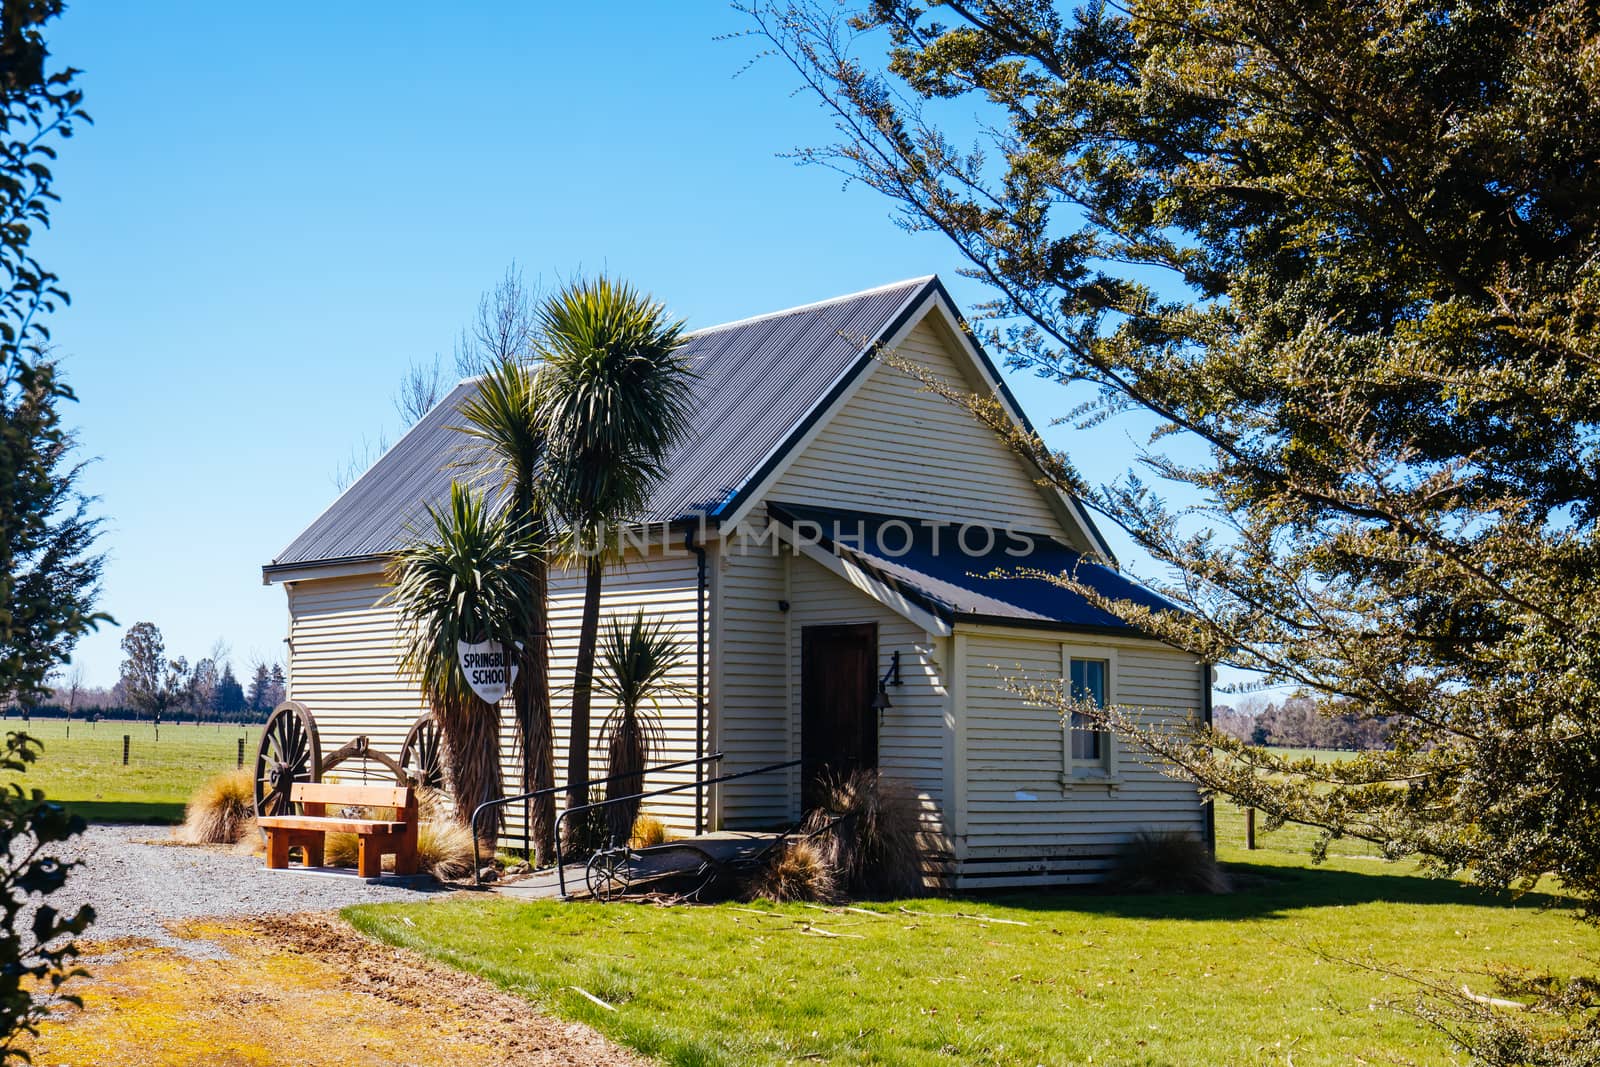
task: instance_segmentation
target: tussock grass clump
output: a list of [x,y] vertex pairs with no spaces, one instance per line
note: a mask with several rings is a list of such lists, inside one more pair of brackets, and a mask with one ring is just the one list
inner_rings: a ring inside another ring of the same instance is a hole
[[180,836],[185,841],[198,844],[233,844],[243,839],[246,830],[254,826],[254,782],[250,771],[242,769],[219,774],[205,781],[190,798]]
[[418,834],[419,868],[441,880],[458,879],[473,873],[473,837],[469,828],[451,819],[420,822]]
[[924,891],[919,835],[920,827],[915,799],[902,788],[884,778],[875,770],[860,770],[828,784],[827,807],[811,812],[803,827],[809,834],[825,828],[834,817],[844,816],[831,830],[814,838],[842,888],[852,896],[867,898],[888,898],[921,895]]
[[1122,847],[1105,883],[1106,888],[1124,893],[1194,893],[1213,894],[1230,892],[1230,887],[1226,877],[1218,867],[1205,842],[1191,834],[1175,831],[1145,831],[1137,834]]
[[787,842],[772,852],[752,881],[749,890],[750,897],[780,903],[806,901],[831,904],[839,899],[838,879],[824,848],[812,840],[803,838]]
[[[441,880],[461,878],[472,873],[473,841],[469,828],[450,820],[420,821],[418,828],[418,852],[419,870]],[[324,862],[330,866],[355,867],[358,861],[358,841],[355,833],[326,833],[324,843]],[[383,858],[383,870],[392,872],[394,857],[386,854]]]
[[[358,860],[358,838],[354,833],[342,832],[329,832],[324,835],[324,863],[329,866],[348,867],[356,867]],[[386,868],[390,867],[392,857],[385,856],[384,863]]]
[[629,842],[631,848],[638,849],[652,847],[666,842],[667,832],[665,824],[653,816],[642,813],[633,822],[632,835]]

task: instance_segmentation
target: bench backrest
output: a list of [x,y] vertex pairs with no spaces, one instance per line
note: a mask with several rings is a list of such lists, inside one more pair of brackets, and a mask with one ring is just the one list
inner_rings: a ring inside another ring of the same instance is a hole
[[293,803],[321,806],[325,805],[394,808],[401,820],[414,815],[416,802],[413,788],[405,786],[371,786],[297,782],[292,785],[290,798]]

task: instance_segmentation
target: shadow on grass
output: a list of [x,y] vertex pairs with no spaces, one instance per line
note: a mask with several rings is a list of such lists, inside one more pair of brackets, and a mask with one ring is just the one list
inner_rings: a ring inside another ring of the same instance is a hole
[[1286,917],[1288,913],[1314,908],[1382,903],[1391,904],[1570,909],[1574,902],[1558,894],[1531,892],[1516,896],[1488,891],[1476,885],[1449,879],[1406,874],[1355,871],[1322,867],[1308,868],[1230,863],[1221,865],[1235,886],[1234,892],[1217,895],[1191,894],[1132,894],[1110,895],[1089,890],[1068,890],[1056,892],[993,892],[983,894],[983,899],[998,904],[1045,912],[1070,912],[1140,918],[1187,920],[1202,922]]
[[184,803],[92,801],[62,801],[63,807],[93,823],[112,823],[117,824],[144,823],[177,824],[183,821],[185,809]]

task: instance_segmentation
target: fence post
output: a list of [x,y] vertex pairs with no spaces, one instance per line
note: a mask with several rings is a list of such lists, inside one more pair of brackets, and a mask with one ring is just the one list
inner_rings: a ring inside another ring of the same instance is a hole
[[242,736],[237,739],[237,768],[242,768],[244,759],[245,740]]
[[130,736],[124,733],[123,738],[122,763],[126,767],[129,762],[129,754]]
[[1256,810],[1252,807],[1246,810],[1246,846],[1247,850],[1254,850],[1256,847]]

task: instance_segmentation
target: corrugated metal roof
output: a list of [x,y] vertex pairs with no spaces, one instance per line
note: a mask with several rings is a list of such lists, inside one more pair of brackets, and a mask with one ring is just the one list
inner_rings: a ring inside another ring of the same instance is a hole
[[1133,627],[1058,584],[1036,574],[1069,575],[1110,599],[1126,600],[1159,610],[1179,610],[1175,605],[1110,568],[1090,561],[1062,542],[1052,538],[975,525],[932,524],[924,520],[850,510],[822,508],[768,500],[770,516],[842,558],[850,560],[905,597],[948,622],[960,620],[1099,631],[1138,633]]
[[[665,521],[700,513],[715,515],[756,482],[786,444],[867,364],[869,348],[898,325],[899,320],[938,282],[931,276],[699,331],[689,336],[686,349],[696,371],[694,416],[690,430],[664,464],[669,473],[653,495],[645,521]],[[271,569],[380,555],[399,550],[423,516],[425,505],[445,501],[452,478],[463,473],[452,457],[464,446],[457,411],[476,386],[465,381],[417,424],[272,561]]]

